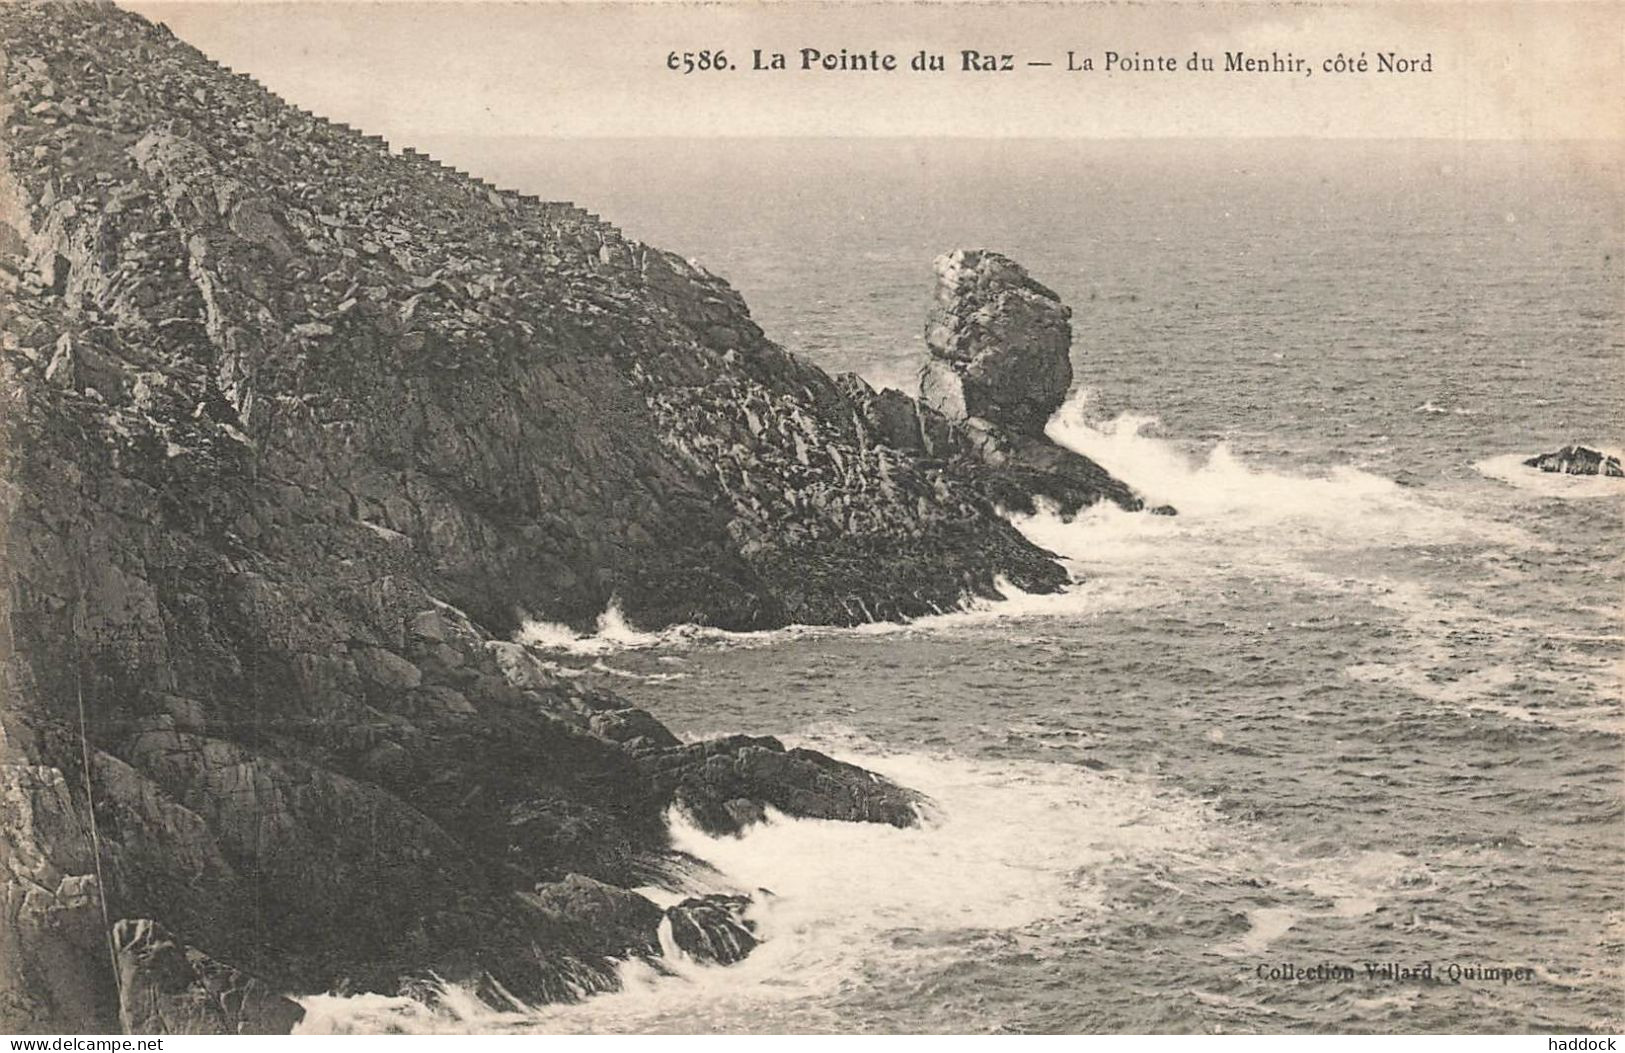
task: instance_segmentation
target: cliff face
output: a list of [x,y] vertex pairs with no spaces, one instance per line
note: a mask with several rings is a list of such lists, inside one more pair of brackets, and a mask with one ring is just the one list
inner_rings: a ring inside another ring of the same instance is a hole
[[[613,958],[658,952],[659,908],[624,889],[662,878],[665,809],[675,803],[718,832],[756,820],[766,802],[799,815],[911,824],[915,795],[855,768],[763,738],[681,745],[647,713],[555,678],[508,637],[522,613],[584,624],[615,598],[639,625],[694,621],[738,628],[904,616],[950,606],[1003,575],[1030,591],[1057,588],[1065,573],[999,518],[993,504],[1021,493],[992,476],[939,414],[848,379],[836,382],[768,342],[726,283],[573,207],[510,194],[291,107],[139,18],[98,3],[0,8],[0,569],[0,1029],[84,1031],[99,1027],[253,1028],[291,1020],[264,992],[411,988],[431,971],[527,999],[562,999],[614,985]],[[692,946],[746,946],[729,909],[696,903],[674,909]],[[218,1008],[258,991],[251,1020]]]
[[[510,627],[517,610],[581,623],[617,596],[634,621],[694,620],[740,628],[924,613],[990,587],[995,574],[1041,589],[1060,577],[946,466],[928,467],[872,442],[831,380],[768,342],[727,284],[674,256],[637,244],[582,210],[498,192],[425,159],[392,157],[382,143],[301,113],[133,18],[105,11],[33,9],[9,15],[8,134],[19,271],[32,272],[63,317],[29,316],[37,329],[17,336],[68,399],[92,396],[129,445],[147,441],[179,447],[168,460],[196,459],[202,446],[264,487],[295,486],[312,519],[365,531],[412,554],[448,600],[497,631]],[[103,56],[87,72],[69,54]]]

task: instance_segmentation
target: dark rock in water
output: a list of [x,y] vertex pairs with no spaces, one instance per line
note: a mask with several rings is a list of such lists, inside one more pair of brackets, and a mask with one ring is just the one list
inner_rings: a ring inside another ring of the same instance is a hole
[[1069,354],[1072,334],[1069,311],[1056,294],[1031,278],[1021,266],[995,251],[960,249],[936,259],[937,288],[926,328],[927,359],[921,374],[922,399],[957,424],[976,418],[1016,434],[1042,435],[1044,424],[1065,399],[1073,378]]
[[978,489],[994,504],[1006,510],[1032,514],[1037,496],[1047,499],[1065,516],[1101,500],[1109,500],[1131,511],[1141,509],[1144,503],[1130,488],[1094,462],[1039,435],[1006,431],[978,417],[955,424],[931,406],[891,389],[877,392],[853,373],[836,378],[851,399],[865,432],[889,447],[961,466],[972,476]]
[[163,926],[149,919],[125,919],[114,925],[113,940],[119,967],[120,1019],[127,1034],[287,1034],[304,1017],[304,1010],[259,979],[221,964],[200,951],[179,945]]
[[[1036,509],[1034,498],[1045,498],[1063,517],[1105,499],[1129,511],[1143,511],[1145,501],[1094,461],[1045,438],[972,427],[971,432],[980,455],[992,468],[984,484],[988,493],[1003,509],[1030,514]],[[1164,505],[1158,514],[1175,514],[1172,506]]]
[[1600,451],[1576,444],[1566,446],[1555,452],[1537,456],[1522,462],[1527,466],[1538,468],[1542,471],[1575,475],[1601,475],[1607,477],[1625,478],[1625,470],[1617,457],[1604,454]]
[[766,804],[792,816],[887,823],[898,827],[917,826],[923,796],[870,772],[809,749],[786,749],[778,740],[768,737],[737,736],[689,745],[639,759],[656,792],[666,795],[704,831],[714,834],[735,833],[763,816],[758,804]]
[[668,909],[665,916],[670,920],[672,940],[682,952],[696,961],[730,965],[746,957],[757,944],[754,924],[744,916],[752,901],[747,896],[713,894],[688,899]]

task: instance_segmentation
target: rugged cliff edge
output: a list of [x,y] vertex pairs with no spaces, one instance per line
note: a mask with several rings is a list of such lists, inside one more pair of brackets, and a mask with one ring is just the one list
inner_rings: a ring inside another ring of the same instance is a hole
[[[991,591],[998,574],[1031,591],[1059,588],[1066,573],[996,514],[1045,488],[1041,467],[1001,474],[963,426],[897,393],[830,378],[769,342],[726,283],[573,207],[508,192],[292,107],[138,17],[98,3],[0,8],[0,571],[0,1030],[280,1030],[299,1016],[276,992],[425,989],[431,975],[472,984],[493,1003],[565,999],[613,986],[617,958],[659,955],[663,920],[685,952],[733,961],[753,940],[735,902],[708,896],[663,911],[628,888],[671,880],[663,814],[676,805],[719,834],[760,819],[767,804],[793,814],[909,825],[917,796],[860,769],[765,738],[681,744],[655,719],[612,696],[560,681],[509,636],[525,614],[584,625],[614,598],[639,625],[692,621],[734,628],[915,616]],[[1135,498],[1102,472],[1094,485],[1068,475],[1068,505]]]

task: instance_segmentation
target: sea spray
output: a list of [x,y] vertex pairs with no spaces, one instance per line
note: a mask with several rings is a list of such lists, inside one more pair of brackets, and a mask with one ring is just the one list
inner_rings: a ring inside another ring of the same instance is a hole
[[[731,888],[757,889],[749,915],[763,941],[745,960],[728,967],[697,964],[677,949],[667,924],[662,924],[660,963],[628,962],[620,970],[622,989],[573,1005],[543,1006],[524,1013],[490,1010],[457,985],[444,985],[433,1011],[408,999],[371,995],[307,998],[305,1031],[658,1031],[701,1020],[718,1030],[819,1029],[839,1022],[827,1013],[848,986],[869,974],[928,971],[975,952],[984,940],[1058,917],[1093,918],[1105,908],[1105,885],[1115,870],[1202,855],[1214,845],[1213,814],[1205,803],[1141,777],[1038,762],[996,764],[944,755],[878,753],[853,756],[853,760],[931,795],[940,807],[920,829],[792,818],[776,811],[738,837],[710,837],[673,809],[667,816],[673,847],[703,862]],[[830,748],[823,736],[804,744]],[[866,741],[848,730],[841,741]]]
[[[972,760],[954,754],[886,751],[853,729],[828,725],[798,744],[829,750],[929,794],[940,807],[920,829],[790,818],[776,811],[738,837],[711,837],[673,810],[667,818],[674,847],[696,858],[731,887],[755,890],[749,913],[761,942],[746,959],[728,967],[695,962],[678,948],[668,925],[662,924],[660,960],[624,962],[619,971],[621,989],[575,1003],[504,1012],[482,1006],[467,991],[448,984],[433,1011],[405,1000],[371,996],[306,998],[306,1031],[503,1031],[507,1032],[820,1031],[852,1024],[848,1009],[880,985],[928,991],[1010,947],[1104,932],[1152,908],[1151,921],[1176,924],[1207,953],[1247,964],[1305,919],[1363,917],[1391,899],[1429,890],[1433,880],[1412,861],[1390,854],[1329,847],[1300,856],[1283,852],[1273,832],[1223,815],[1211,803],[1147,775],[1042,761]],[[1239,925],[1228,916],[1240,894],[1258,904]],[[1168,909],[1189,920],[1165,919]]]
[[850,626],[795,624],[772,630],[734,631],[683,623],[650,633],[631,628],[614,602],[600,617],[595,633],[579,633],[563,624],[526,619],[513,640],[556,659],[562,656],[600,659],[579,669],[559,666],[577,675],[583,670],[650,681],[680,679],[684,673],[638,674],[603,664],[602,658],[629,653],[714,646],[764,648],[803,639],[869,637],[968,629],[1013,619],[1076,616],[1145,602],[1146,596],[1102,584],[1080,583],[1054,594],[1028,593],[1000,575],[994,581],[995,598],[967,594],[956,609],[906,620],[865,622]]
[[1079,580],[1058,594],[1028,594],[1000,577],[994,586],[1002,599],[965,595],[958,609],[905,621],[874,621],[850,627],[795,625],[773,630],[737,632],[684,624],[647,632],[629,624],[617,600],[611,600],[590,634],[539,620],[526,620],[514,639],[558,660],[593,657],[586,669],[621,678],[664,680],[678,674],[633,672],[603,660],[627,653],[709,647],[770,647],[799,639],[971,631],[990,624],[1033,618],[1069,618],[1178,602],[1190,582],[1242,571],[1335,589],[1381,593],[1385,586],[1329,576],[1318,566],[1332,553],[1413,545],[1487,543],[1527,549],[1538,544],[1525,530],[1474,515],[1357,468],[1341,465],[1312,476],[1250,466],[1222,442],[1195,458],[1171,440],[1154,436],[1155,418],[1128,412],[1106,422],[1088,420],[1089,391],[1079,388],[1047,424],[1050,438],[1095,460],[1136,487],[1152,503],[1173,502],[1182,513],[1175,517],[1130,513],[1103,502],[1068,520],[1039,498],[1035,514],[1007,516],[1030,541],[1065,558]]
[[[1529,534],[1505,523],[1476,517],[1393,481],[1352,466],[1335,465],[1316,475],[1303,475],[1248,465],[1222,440],[1195,459],[1173,442],[1150,434],[1158,422],[1152,417],[1127,412],[1105,422],[1089,421],[1090,391],[1079,388],[1048,422],[1047,434],[1055,441],[1094,460],[1136,488],[1152,504],[1173,503],[1181,515],[1156,524],[1128,520],[1134,529],[1159,538],[1175,536],[1222,537],[1230,545],[1245,534],[1254,547],[1282,550],[1319,543],[1347,547],[1472,543],[1533,544]],[[1112,509],[1094,509],[1079,518],[1087,527],[1107,523],[1112,530],[1125,528]],[[1046,528],[1029,518],[1017,522],[1030,535]],[[1041,535],[1053,548],[1063,537],[1052,530]]]
[[514,640],[544,651],[555,651],[584,656],[597,656],[623,650],[654,647],[663,643],[676,642],[694,633],[695,626],[678,626],[659,632],[644,632],[633,627],[627,619],[617,597],[612,597],[596,621],[595,632],[579,633],[565,625],[532,619],[524,620]]

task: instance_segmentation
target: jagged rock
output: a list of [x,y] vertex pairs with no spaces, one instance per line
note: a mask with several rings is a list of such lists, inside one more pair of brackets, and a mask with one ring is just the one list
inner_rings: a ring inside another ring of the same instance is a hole
[[1019,264],[994,251],[961,249],[937,258],[934,265],[937,277],[934,304],[926,324],[927,359],[921,375],[922,399],[953,422],[981,419],[1016,434],[1041,435],[1046,422],[1064,400],[1072,383],[1070,311],[1050,289],[1033,280]]
[[730,965],[746,957],[758,944],[754,923],[744,916],[752,901],[747,896],[712,894],[701,897],[693,897],[667,909],[666,916],[670,922],[673,942],[685,954],[696,961]]
[[117,1030],[117,1002],[106,976],[107,947],[92,856],[85,834],[85,814],[75,803],[61,770],[15,762],[16,713],[0,707],[0,1031],[15,1034],[50,1032],[111,1032]]
[[364,647],[355,655],[356,671],[362,678],[386,690],[408,691],[417,687],[422,683],[422,673],[414,664],[389,650],[376,647]]
[[1625,477],[1625,471],[1618,457],[1607,455],[1597,450],[1576,444],[1566,446],[1555,452],[1537,456],[1522,462],[1527,466],[1538,468],[1543,471],[1576,475],[1600,475],[1608,477]]
[[593,713],[589,719],[589,725],[594,734],[634,749],[654,749],[678,746],[680,740],[646,711],[634,708],[626,708]]
[[858,375],[846,372],[835,379],[850,399],[871,440],[895,449],[932,457],[947,458],[961,452],[956,445],[947,418],[918,400],[889,387],[877,392]]
[[547,925],[564,943],[585,953],[613,959],[660,954],[658,930],[662,915],[660,908],[642,895],[576,874],[571,874],[562,881],[541,885],[527,899]]
[[887,823],[901,828],[918,825],[923,797],[878,775],[806,748],[787,749],[776,739],[769,737],[733,736],[641,756],[639,762],[656,793],[671,800],[701,828],[712,834],[735,833],[762,816],[759,808],[750,808],[749,803],[767,804],[791,816]]
[[76,339],[72,334],[63,333],[57,342],[54,353],[44,375],[50,383],[70,391],[79,391],[86,388],[94,389],[106,399],[115,400],[122,396],[126,387],[126,378],[117,363],[82,339]]
[[197,950],[179,945],[163,926],[149,919],[124,919],[115,924],[112,940],[119,968],[120,1018],[126,1034],[288,1034],[304,1015],[304,1010],[260,980],[220,963]]

